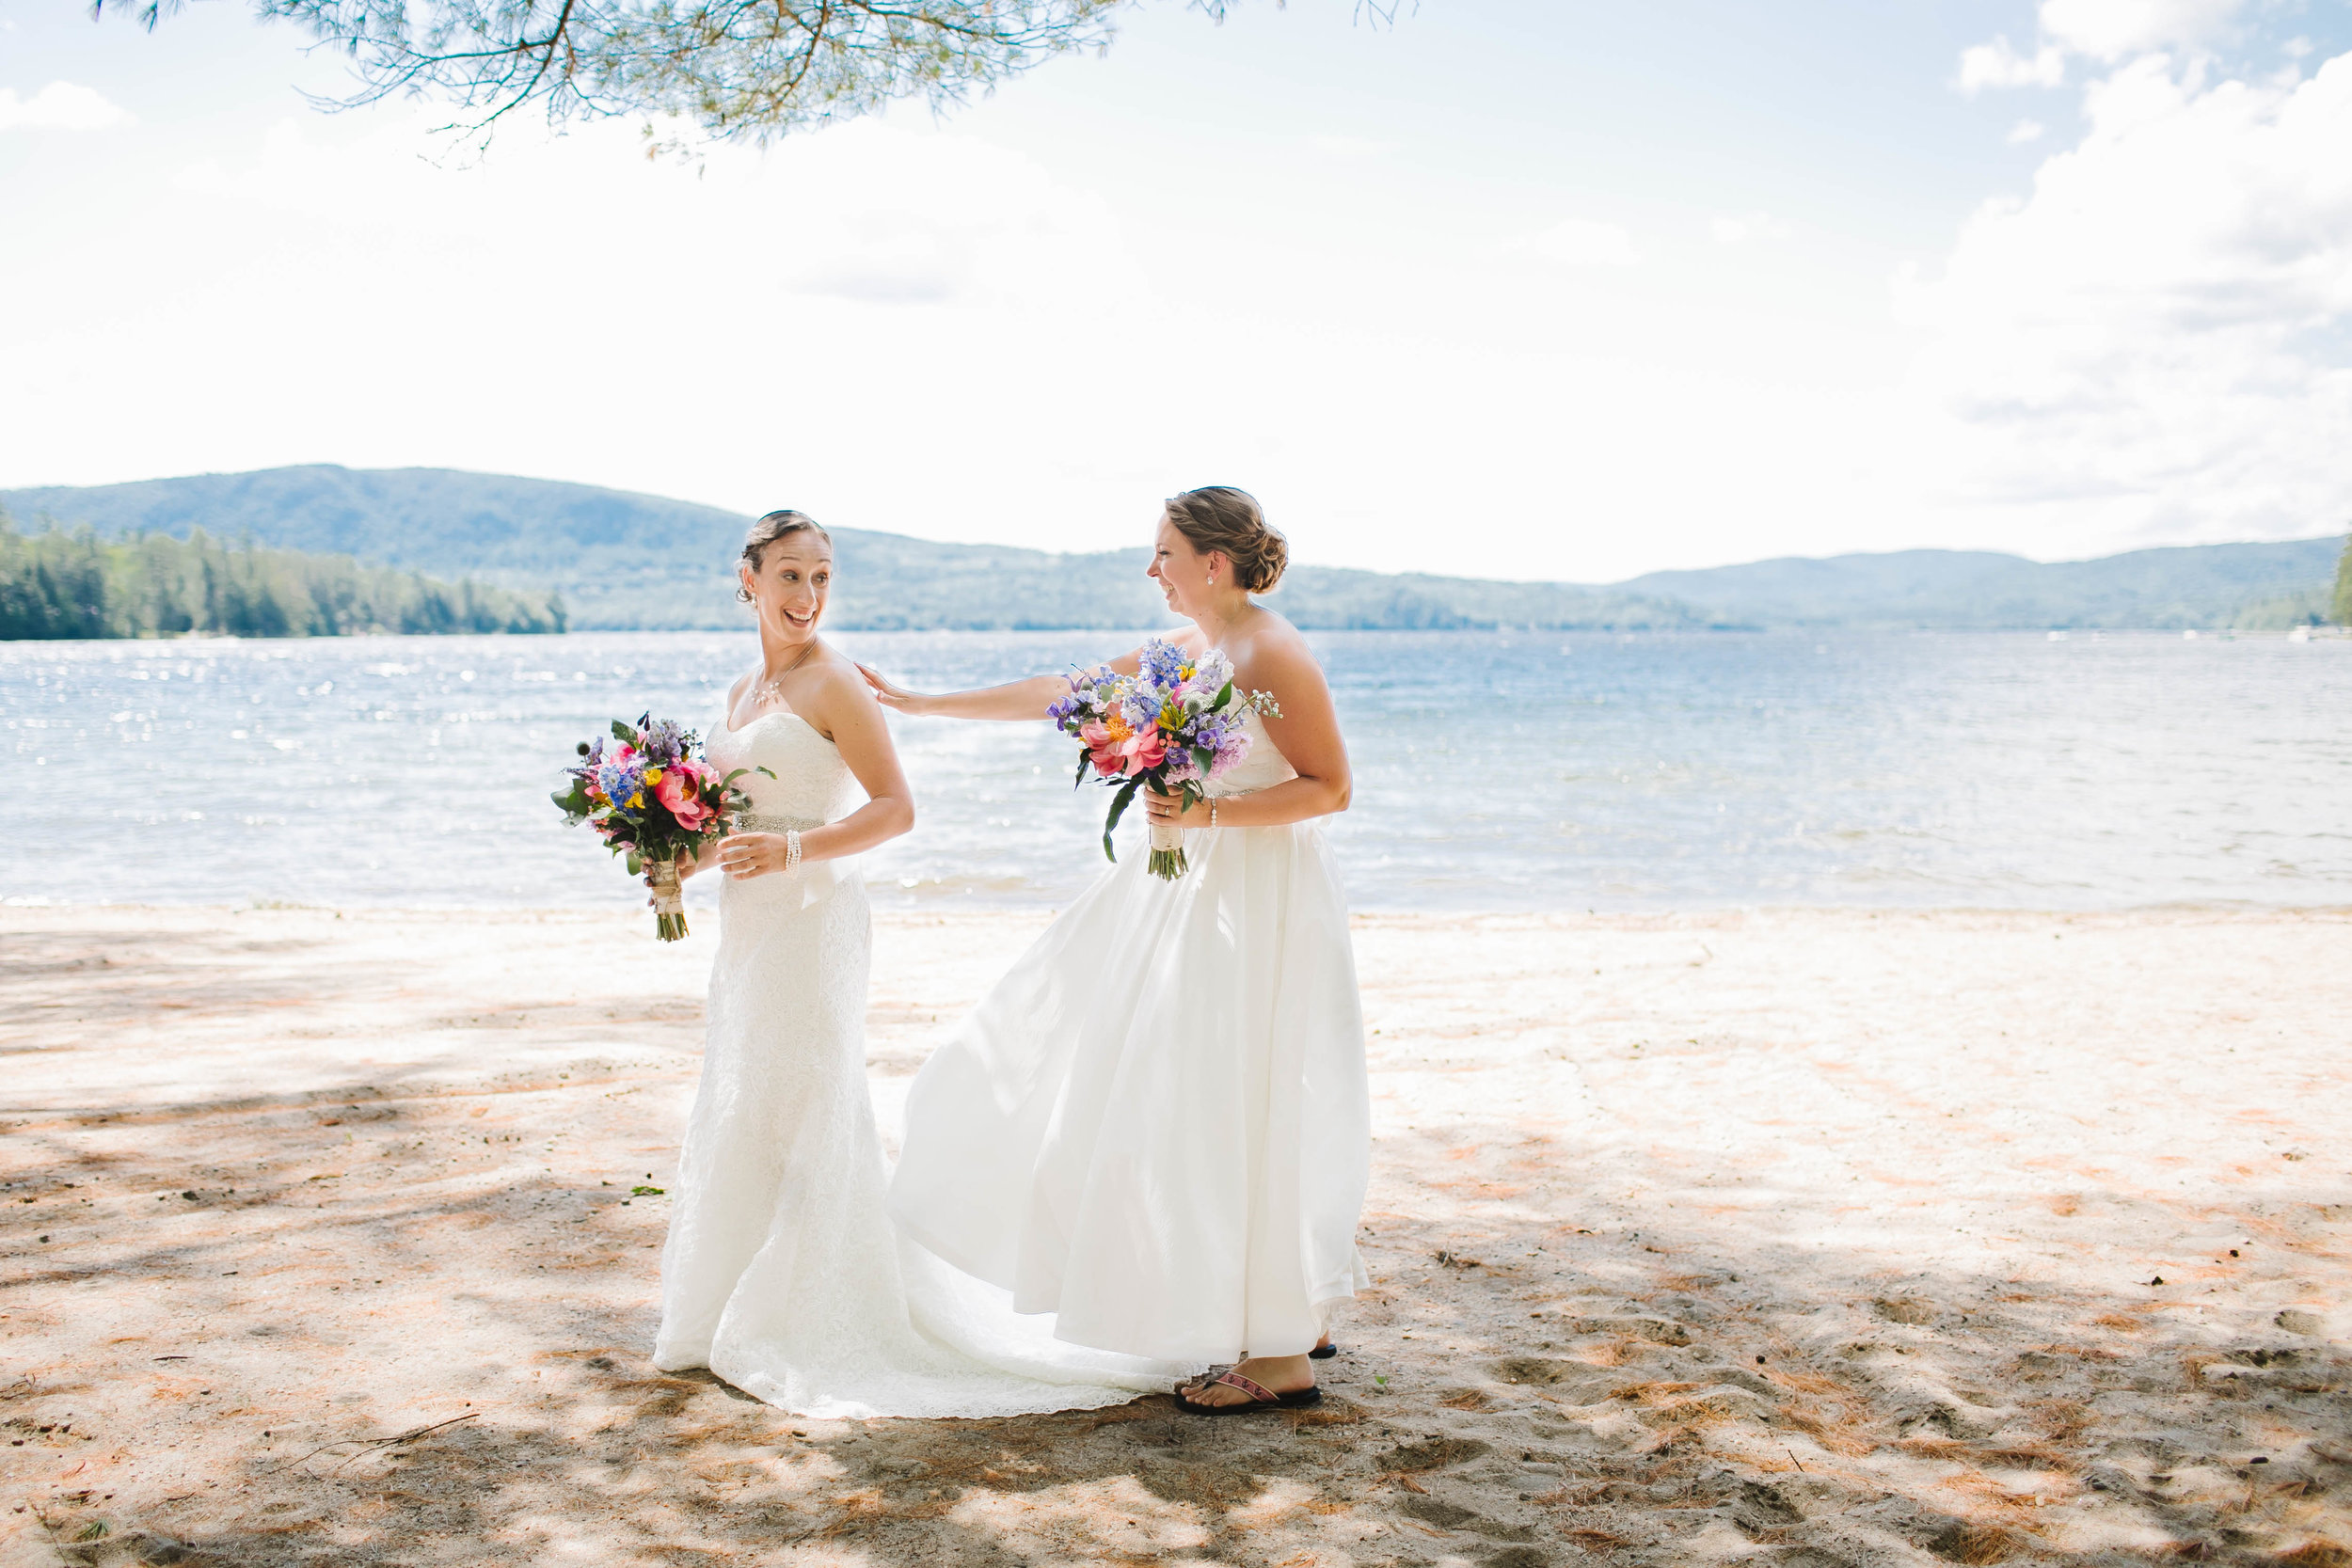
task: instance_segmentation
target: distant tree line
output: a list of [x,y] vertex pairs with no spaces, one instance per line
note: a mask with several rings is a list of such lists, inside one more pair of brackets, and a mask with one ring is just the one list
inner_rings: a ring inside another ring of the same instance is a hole
[[464,580],[454,585],[343,557],[220,544],[197,530],[184,541],[159,534],[109,542],[87,529],[25,533],[0,513],[0,640],[128,638],[196,633],[262,637],[328,636],[365,633],[548,633],[564,631],[567,615],[559,596],[533,597]]
[[2348,534],[2340,559],[2333,591],[2332,618],[2338,626],[2352,627],[2352,534]]

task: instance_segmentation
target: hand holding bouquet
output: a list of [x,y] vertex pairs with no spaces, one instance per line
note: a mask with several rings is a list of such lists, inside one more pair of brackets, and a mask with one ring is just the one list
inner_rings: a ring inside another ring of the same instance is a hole
[[677,863],[679,856],[694,857],[703,844],[725,833],[730,816],[750,803],[734,785],[742,768],[720,778],[700,756],[697,735],[671,721],[651,721],[644,715],[635,727],[613,721],[611,750],[603,737],[577,748],[582,762],[565,771],[570,784],[552,798],[569,821],[589,823],[615,854],[626,853],[628,873],[644,876],[652,891],[660,941],[674,941],[687,935]]
[[[1105,666],[1072,676],[1072,694],[1050,706],[1048,715],[1061,731],[1081,742],[1076,783],[1084,783],[1090,767],[1101,783],[1118,789],[1107,815],[1103,843],[1106,857],[1116,861],[1111,833],[1137,790],[1147,785],[1189,805],[1206,798],[1204,785],[1248,756],[1250,741],[1243,721],[1248,712],[1279,716],[1270,692],[1235,693],[1230,661],[1215,648],[1195,657],[1158,638],[1146,643],[1137,673],[1119,676]],[[1171,880],[1187,870],[1180,829],[1152,824],[1148,870]]]

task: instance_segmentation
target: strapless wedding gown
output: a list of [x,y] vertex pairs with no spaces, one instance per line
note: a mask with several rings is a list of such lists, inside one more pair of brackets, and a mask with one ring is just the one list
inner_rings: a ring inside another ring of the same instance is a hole
[[[1084,1350],[1054,1339],[1049,1322],[1015,1315],[1004,1292],[965,1276],[898,1235],[886,1212],[887,1173],[866,1085],[864,1035],[870,942],[869,906],[853,861],[810,863],[795,873],[723,882],[720,938],[709,982],[705,1061],[673,1189],[674,1213],[662,1259],[662,1312],[654,1360],[664,1370],[704,1368],[761,1401],[816,1418],[999,1416],[1108,1405],[1168,1387],[1193,1368]],[[851,811],[861,795],[834,746],[797,716],[774,711],[729,734],[722,718],[707,734],[707,755],[722,770],[766,768],[739,780],[752,801],[754,830],[808,829]]]
[[[1019,1311],[1054,1314],[1057,1337],[1075,1344],[1180,1362],[1302,1354],[1317,1341],[1329,1306],[1366,1283],[1354,1242],[1368,1179],[1368,1094],[1360,1009],[1343,890],[1322,831],[1311,823],[1187,832],[1188,874],[1172,883],[1150,877],[1140,843],[1062,914],[926,1064],[913,1086],[890,1208],[905,1232],[969,1274],[1010,1291]],[[1210,788],[1219,798],[1249,793],[1295,775],[1252,714],[1250,755]]]

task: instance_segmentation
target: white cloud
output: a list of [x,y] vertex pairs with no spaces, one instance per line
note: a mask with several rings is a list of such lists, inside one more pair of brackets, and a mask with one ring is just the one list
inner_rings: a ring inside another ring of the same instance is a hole
[[1595,220],[1568,219],[1537,235],[1530,245],[1534,253],[1549,261],[1576,266],[1625,267],[1636,264],[1641,258],[1629,232],[1619,225]]
[[2109,63],[2150,52],[2206,47],[2227,32],[2244,8],[2247,0],[2042,0],[2038,17],[2042,36],[2061,49]]
[[2039,121],[2027,118],[2019,119],[2005,138],[2010,145],[2024,145],[2039,140],[2045,133],[2045,127]]
[[1335,135],[1318,135],[1310,138],[1311,145],[1318,151],[1329,156],[1351,159],[1378,156],[1394,150],[1396,144],[1392,142]]
[[2087,91],[2084,141],[2042,164],[2027,198],[1989,204],[1966,225],[1940,279],[1899,284],[1898,313],[1929,335],[1915,378],[1943,503],[1979,514],[2036,554],[2064,553],[2070,541],[2189,540],[2307,534],[2341,526],[2352,487],[2352,54],[2328,61],[2307,82],[2199,84],[2156,55],[2126,65]]
[[21,99],[13,89],[0,88],[0,131],[14,129],[81,130],[104,129],[135,123],[135,118],[93,89],[64,81],[54,81],[28,99]]
[[[562,143],[514,138],[479,167],[438,167],[416,156],[420,129],[433,121],[421,112],[356,141],[334,142],[313,120],[285,120],[269,132],[256,158],[232,171],[208,160],[183,168],[173,182],[180,192],[214,202],[331,222],[349,236],[379,235],[381,245],[453,258],[479,237],[557,236],[577,230],[582,214],[628,214],[626,221],[598,224],[596,250],[606,266],[632,258],[650,271],[666,267],[682,245],[717,258],[765,291],[890,306],[1048,299],[1066,307],[1131,279],[1135,268],[1100,200],[1057,184],[1034,161],[963,136],[914,133],[882,121],[860,121],[762,153],[722,148],[704,153],[698,172],[640,159],[566,157]],[[625,139],[614,126],[583,133],[614,153]]]
[[2020,55],[2005,36],[1997,36],[1990,43],[1964,49],[1961,58],[1958,82],[1961,92],[1971,95],[1988,88],[2037,86],[2050,87],[2063,85],[2065,70],[2064,54],[2056,46],[2044,45],[2030,56]]
[[1711,220],[1708,232],[1717,245],[1737,245],[1757,239],[1777,241],[1788,238],[1790,232],[1789,225],[1765,213],[1755,213],[1740,215],[1720,215]]
[[2062,86],[2070,58],[2081,57],[2109,65],[2153,53],[2201,54],[2231,34],[2248,0],[2042,0],[2036,14],[2040,38],[2032,55],[2020,54],[2005,35],[1963,51],[1957,83],[1961,92],[1971,96],[1988,88]]

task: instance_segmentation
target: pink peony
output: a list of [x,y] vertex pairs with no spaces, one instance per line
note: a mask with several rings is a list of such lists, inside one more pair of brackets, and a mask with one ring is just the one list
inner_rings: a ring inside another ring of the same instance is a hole
[[691,832],[697,830],[715,814],[700,798],[700,776],[690,765],[680,764],[664,770],[655,791],[657,799],[667,808],[682,829]]
[[1089,760],[1102,776],[1123,776],[1132,770],[1155,767],[1166,757],[1167,741],[1157,727],[1149,725],[1116,739],[1111,729],[1098,721],[1082,726],[1080,737],[1089,750]]

